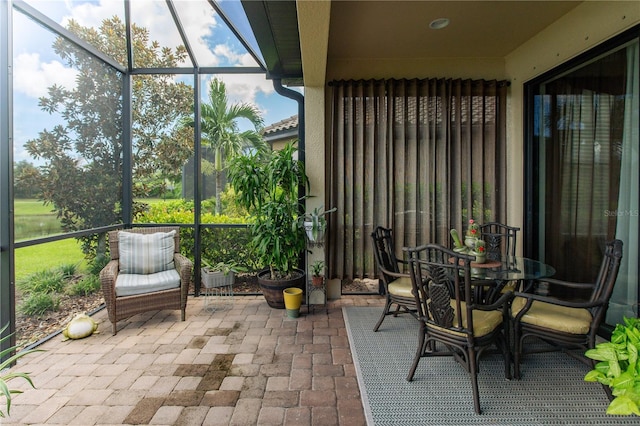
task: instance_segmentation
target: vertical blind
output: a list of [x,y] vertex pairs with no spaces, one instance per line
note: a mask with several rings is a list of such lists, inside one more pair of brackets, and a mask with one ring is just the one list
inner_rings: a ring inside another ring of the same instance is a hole
[[450,229],[454,228],[463,233],[470,218],[479,222],[498,221],[504,222],[506,210],[506,103],[508,83],[504,81],[445,79],[414,79],[406,80],[332,81],[331,135],[327,143],[327,200],[339,210],[329,220],[328,256],[330,276],[345,279],[376,277],[371,233],[377,225],[392,228],[397,254],[402,255],[402,247],[435,242],[450,247]]

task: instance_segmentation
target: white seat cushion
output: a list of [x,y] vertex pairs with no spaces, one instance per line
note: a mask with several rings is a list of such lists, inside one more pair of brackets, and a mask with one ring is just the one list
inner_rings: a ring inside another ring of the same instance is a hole
[[175,246],[174,242],[175,230],[168,232],[158,232],[150,234],[142,234],[120,231],[118,234],[119,265],[120,273],[129,274],[150,274],[175,268],[173,259]]
[[118,274],[115,289],[117,297],[127,296],[177,288],[180,286],[180,276],[176,269],[172,269],[164,271],[150,274],[139,275],[141,274]]

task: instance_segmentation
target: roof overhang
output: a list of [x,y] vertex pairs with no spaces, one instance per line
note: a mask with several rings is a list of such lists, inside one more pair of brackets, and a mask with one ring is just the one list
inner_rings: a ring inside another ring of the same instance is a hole
[[269,78],[282,80],[283,84],[292,85],[301,85],[303,76],[299,33],[297,15],[296,2],[291,0],[285,1],[272,0],[266,1],[240,0],[245,12],[264,59]]

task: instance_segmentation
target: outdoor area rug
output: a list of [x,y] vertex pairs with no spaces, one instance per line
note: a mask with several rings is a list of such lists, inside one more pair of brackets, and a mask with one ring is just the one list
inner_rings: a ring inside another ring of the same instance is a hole
[[382,311],[382,307],[344,307],[343,311],[366,416],[369,425],[609,425],[640,425],[640,417],[610,416],[605,414],[609,401],[601,385],[582,381],[589,370],[587,366],[563,353],[545,353],[528,355],[522,362],[520,380],[507,380],[504,376],[503,357],[497,353],[481,357],[478,377],[482,414],[476,415],[473,409],[471,383],[468,373],[450,357],[422,358],[412,382],[407,382],[406,378],[416,350],[418,338],[418,322],[407,314],[396,318],[390,316],[385,319],[378,332],[371,331]]

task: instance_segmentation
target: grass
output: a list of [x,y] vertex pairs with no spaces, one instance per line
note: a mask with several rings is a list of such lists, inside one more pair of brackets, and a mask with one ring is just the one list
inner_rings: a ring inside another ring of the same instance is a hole
[[55,213],[52,213],[53,207],[52,205],[45,206],[42,201],[35,199],[14,199],[15,216],[46,215],[51,215],[55,217]]
[[15,269],[16,281],[29,275],[40,271],[58,267],[64,264],[80,264],[80,270],[86,270],[87,263],[82,252],[80,245],[74,238],[26,247],[15,250]]

